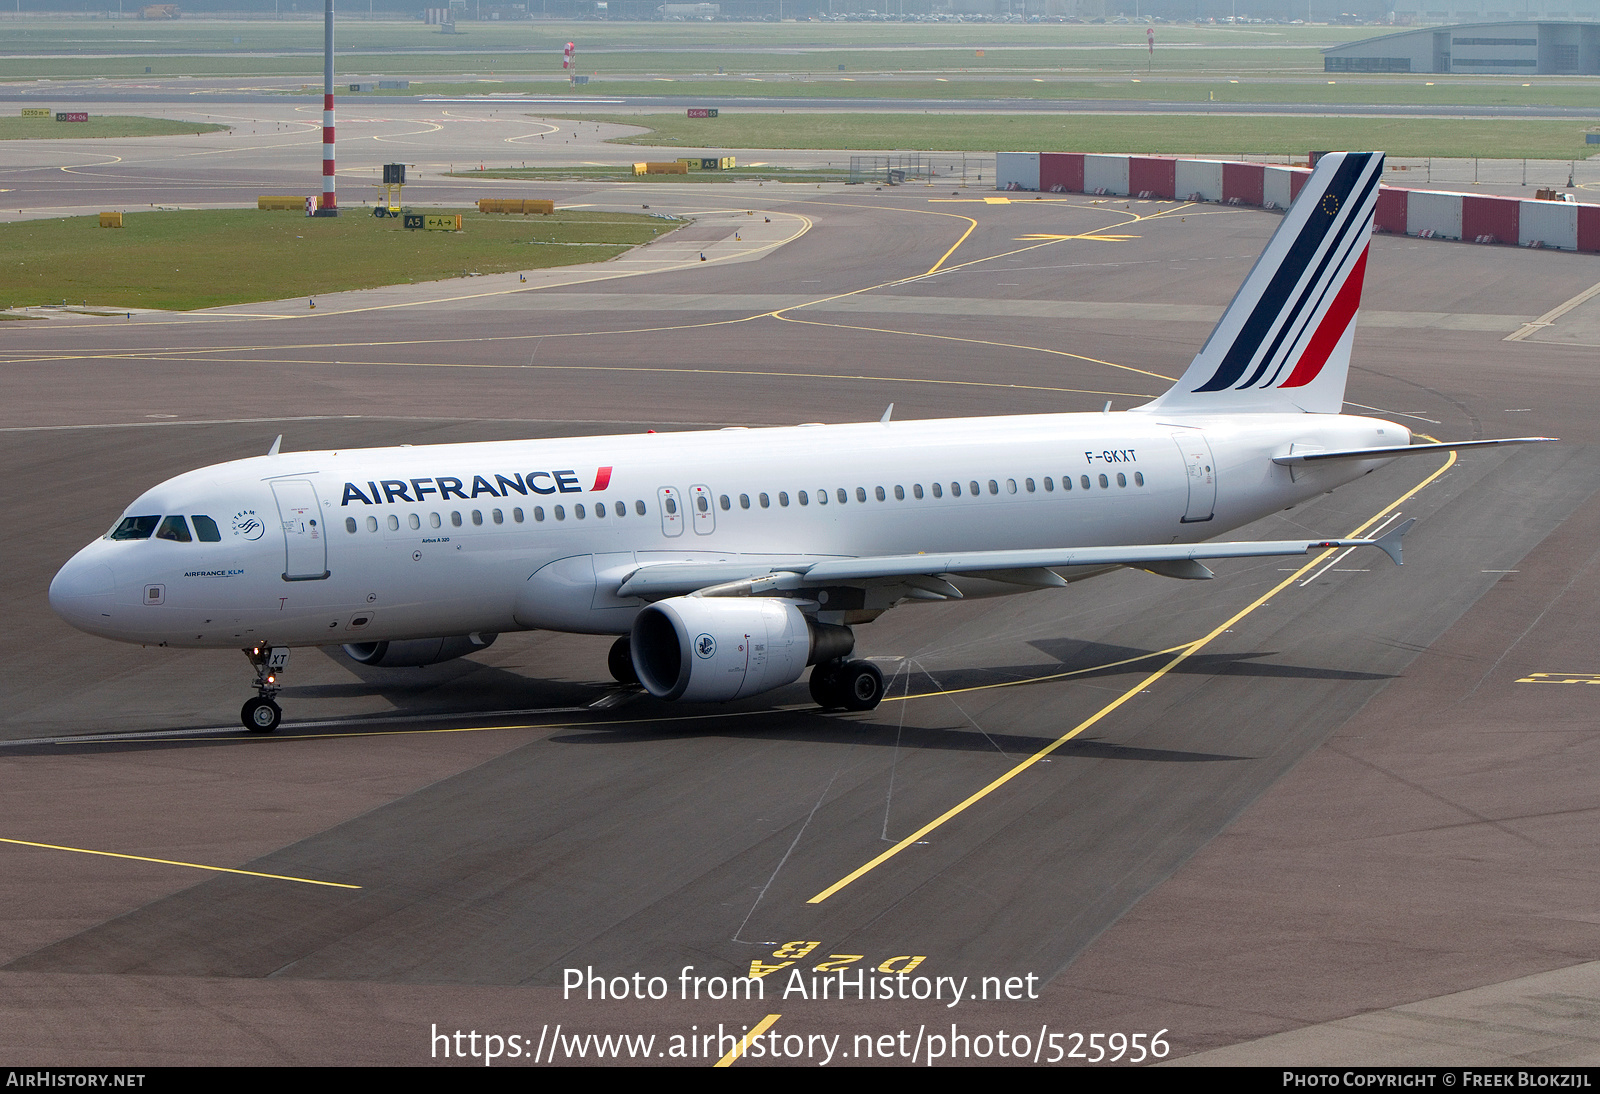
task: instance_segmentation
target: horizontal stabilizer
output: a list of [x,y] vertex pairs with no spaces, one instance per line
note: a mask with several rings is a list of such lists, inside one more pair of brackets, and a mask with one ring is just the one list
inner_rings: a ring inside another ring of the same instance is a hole
[[1552,437],[1524,437],[1455,442],[1442,442],[1331,451],[1299,453],[1274,457],[1272,463],[1288,466],[1335,460],[1382,459],[1450,450],[1459,450],[1549,442],[1559,440]]

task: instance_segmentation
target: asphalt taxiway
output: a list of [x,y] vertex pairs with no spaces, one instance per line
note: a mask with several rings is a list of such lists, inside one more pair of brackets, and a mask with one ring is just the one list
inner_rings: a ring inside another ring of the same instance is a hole
[[[662,1064],[672,1036],[761,1025],[780,1038],[843,1034],[842,1050],[905,1062],[942,1028],[1072,1048],[1071,1033],[1161,1034],[1174,1059],[1222,1049],[1281,1064],[1349,1050],[1337,1024],[1472,990],[1502,1019],[1533,993],[1594,1007],[1593,694],[1600,469],[1592,369],[1596,306],[1576,299],[1600,279],[1597,257],[1375,237],[1348,399],[1440,439],[1550,433],[1560,444],[1401,461],[1323,498],[1238,532],[1238,539],[1353,534],[1416,516],[1403,569],[1356,555],[1236,562],[1205,583],[1127,572],[1021,598],[900,608],[859,633],[892,680],[888,701],[869,715],[820,715],[799,684],[749,703],[685,708],[616,692],[604,673],[605,638],[509,634],[482,655],[423,670],[363,669],[330,652],[295,651],[278,735],[252,739],[232,724],[249,679],[240,655],[122,647],[69,630],[44,598],[53,571],[148,485],[193,467],[284,446],[307,448],[876,418],[891,401],[899,418],[1125,407],[1157,393],[1184,367],[1278,221],[1265,211],[1053,195],[1018,201],[970,188],[569,186],[562,202],[696,215],[693,233],[601,267],[358,293],[194,315],[8,322],[0,355],[0,496],[10,523],[0,634],[0,769],[0,1043],[15,1063],[441,1063],[434,1031],[462,1029],[549,1043],[549,1032],[655,1034]],[[1442,1005],[1456,1040],[1383,1026],[1415,1063],[1471,1049],[1505,1062],[1593,1059],[1594,1043],[1550,1022],[1472,1040],[1471,1015]],[[794,993],[816,966],[1018,983],[1010,1000],[817,1001]],[[668,998],[617,1003],[561,998],[565,969],[662,978]],[[745,976],[768,966],[764,1000],[680,999],[680,976]]]

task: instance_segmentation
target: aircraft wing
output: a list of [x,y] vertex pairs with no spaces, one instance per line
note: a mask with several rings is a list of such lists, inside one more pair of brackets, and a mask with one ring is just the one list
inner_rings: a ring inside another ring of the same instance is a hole
[[1397,565],[1401,564],[1401,540],[1416,521],[1411,518],[1378,539],[1340,539],[1103,546],[834,558],[790,566],[753,565],[740,568],[738,562],[645,564],[624,577],[617,595],[659,598],[696,593],[703,595],[761,595],[829,585],[881,584],[888,582],[928,582],[940,597],[961,595],[941,579],[947,576],[986,577],[1015,584],[1044,587],[1066,585],[1054,568],[1128,566],[1176,577],[1205,578],[1212,576],[1201,560],[1296,555],[1329,548],[1374,546],[1384,551]]
[[1376,459],[1443,451],[1539,443],[1559,440],[1551,437],[1523,437],[1454,442],[1425,443],[1396,446],[1314,452],[1305,452],[1273,457],[1272,462],[1281,465],[1293,465],[1332,460],[1363,459]]

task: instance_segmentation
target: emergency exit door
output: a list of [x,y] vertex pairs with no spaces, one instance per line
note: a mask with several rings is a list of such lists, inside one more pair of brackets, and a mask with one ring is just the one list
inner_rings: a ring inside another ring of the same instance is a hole
[[286,561],[283,578],[291,581],[324,579],[329,576],[324,518],[312,483],[305,480],[281,480],[271,482],[279,513],[286,546]]
[[1203,522],[1213,519],[1216,498],[1216,472],[1214,460],[1207,440],[1200,431],[1194,430],[1172,435],[1183,457],[1187,478],[1188,496],[1186,512],[1182,519],[1183,523]]

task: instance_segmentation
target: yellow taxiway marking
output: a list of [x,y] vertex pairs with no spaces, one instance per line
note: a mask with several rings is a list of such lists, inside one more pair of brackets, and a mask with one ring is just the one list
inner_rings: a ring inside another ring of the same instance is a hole
[[1106,663],[1037,676],[1032,676],[979,685],[884,697],[883,702],[898,702],[1037,684],[1093,673],[1101,672],[1155,658],[1179,653],[1189,648],[1187,643]]
[[[819,904],[907,848],[916,844],[937,828],[987,797],[1131,700],[1289,587],[1335,552],[1332,548],[1322,552],[1201,638],[1180,648],[1172,659],[1145,677],[1050,744],[1029,757],[900,841],[809,899],[807,904]],[[1445,473],[1457,460],[1456,452],[1451,452],[1443,465],[1352,531],[1347,539],[1359,536]]]
[[1600,294],[1600,282],[1559,305],[1535,319],[1524,324],[1516,331],[1505,337],[1503,341],[1522,341],[1546,327],[1552,325],[1562,316]]
[[1517,680],[1518,683],[1543,683],[1566,684],[1577,683],[1600,684],[1600,674],[1591,673],[1537,672]]
[[[897,330],[795,318],[781,313],[792,309],[784,309],[769,314],[774,318],[789,322],[874,333],[940,340],[1008,349],[1016,349],[1055,355],[1143,375],[1172,383],[1176,378],[1151,371],[1051,348],[924,332]],[[988,385],[972,381],[938,381],[910,378],[917,382]],[[1025,388],[1029,385],[994,385],[999,386]]]
[[943,264],[968,237],[977,226],[977,222],[974,218],[961,217],[969,221],[969,227],[961,236],[926,273],[931,274],[936,273]]
[[750,1044],[770,1028],[782,1016],[778,1014],[769,1014],[746,1034],[736,1045],[713,1066],[718,1067],[730,1067],[735,1060],[746,1053]]
[[348,884],[209,865],[185,862],[152,857],[64,846],[16,839],[0,838],[1,843],[153,863],[174,866],[308,884],[349,889],[361,889],[359,885]]
[[1035,233],[1015,238],[1017,242],[1047,241],[1084,240],[1106,242],[1123,242],[1143,237],[1135,235],[1124,235],[1093,233],[1070,235]]

